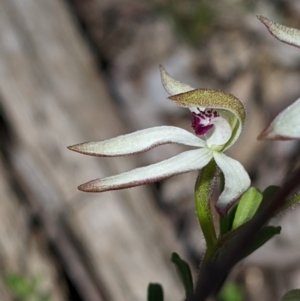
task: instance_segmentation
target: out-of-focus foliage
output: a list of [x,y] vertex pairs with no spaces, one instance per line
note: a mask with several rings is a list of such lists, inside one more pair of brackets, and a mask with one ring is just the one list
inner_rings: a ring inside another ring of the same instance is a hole
[[163,289],[161,285],[156,283],[150,283],[148,287],[148,291],[147,298],[148,301],[162,301],[164,300],[163,293]]
[[175,27],[177,33],[187,42],[193,45],[197,45],[206,34],[208,34],[216,16],[216,12],[215,7],[217,6],[212,5],[210,1],[204,0],[205,1],[192,0],[188,1],[184,0],[167,0],[160,3],[153,3],[154,8],[160,13],[166,16],[171,19]]
[[236,284],[228,282],[228,283],[225,284],[219,294],[220,300],[225,301],[243,301],[244,299],[244,294],[242,288]]
[[295,289],[293,290],[292,290],[288,292],[282,297],[281,301],[299,301],[300,299],[300,291],[299,289]]
[[49,294],[41,292],[40,284],[40,278],[38,279],[37,277],[31,278],[25,277],[18,275],[14,274],[10,274],[5,276],[5,282],[10,291],[11,291],[12,295],[19,299],[21,301],[50,301],[50,297]]

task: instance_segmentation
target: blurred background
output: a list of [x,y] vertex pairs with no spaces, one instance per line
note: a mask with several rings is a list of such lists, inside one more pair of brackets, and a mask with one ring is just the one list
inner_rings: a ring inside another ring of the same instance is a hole
[[[66,150],[66,146],[86,141],[101,140],[132,131],[158,125],[176,125],[190,130],[189,112],[170,103],[160,81],[158,67],[161,63],[173,77],[196,88],[222,89],[235,95],[244,103],[247,113],[245,128],[238,142],[228,152],[230,156],[241,161],[249,173],[254,185],[262,190],[272,184],[279,185],[300,159],[300,144],[296,142],[262,142],[255,139],[277,113],[300,96],[300,50],[279,42],[273,38],[255,16],[259,14],[291,27],[300,28],[300,2],[295,0],[226,0],[220,1],[189,0],[0,0],[0,278],[0,301],[27,300],[70,301],[145,301],[148,282],[160,282],[164,288],[166,300],[183,300],[183,290],[170,260],[171,252],[176,251],[191,264],[196,278],[198,264],[204,249],[204,241],[195,215],[193,192],[196,172],[178,176],[160,183],[126,190],[96,194],[85,194],[75,189],[78,185],[96,178],[115,174],[138,166],[150,164],[179,153],[183,147],[175,146],[163,146],[142,155],[112,159],[83,156]],[[275,219],[273,223],[283,225],[283,233],[236,267],[230,277],[223,301],[258,300],[278,300],[289,289],[300,287],[300,209],[295,209]]]

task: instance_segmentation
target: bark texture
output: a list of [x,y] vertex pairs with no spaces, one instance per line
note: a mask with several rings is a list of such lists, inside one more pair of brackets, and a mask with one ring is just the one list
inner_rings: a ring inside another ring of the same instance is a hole
[[[169,258],[172,251],[180,251],[169,221],[153,206],[152,196],[145,187],[122,191],[99,194],[87,194],[77,191],[76,186],[91,179],[117,173],[136,167],[131,158],[109,159],[100,159],[78,155],[67,150],[66,146],[85,141],[105,139],[126,132],[126,126],[121,122],[112,100],[107,91],[106,85],[66,3],[61,0],[0,0],[0,83],[1,139],[2,160],[0,164],[0,269],[1,276],[13,273],[42,278],[41,289],[51,293],[51,300],[66,300],[68,293],[65,282],[67,277],[83,300],[91,301],[104,300],[132,301],[145,300],[148,282],[159,282],[163,284],[167,299],[172,300],[180,296],[181,287]],[[0,280],[1,301],[12,300],[12,294]]]

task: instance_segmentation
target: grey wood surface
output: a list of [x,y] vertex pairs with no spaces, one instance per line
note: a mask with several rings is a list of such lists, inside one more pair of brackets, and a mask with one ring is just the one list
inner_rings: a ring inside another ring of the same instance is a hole
[[[0,169],[2,178],[9,182],[8,173],[22,189],[28,202],[29,210],[38,216],[42,222],[44,239],[52,244],[57,252],[67,274],[84,300],[136,301],[146,299],[146,289],[149,282],[159,282],[163,284],[168,300],[180,299],[182,289],[174,269],[169,260],[172,251],[181,251],[169,222],[154,205],[148,188],[142,187],[121,191],[98,194],[87,194],[77,191],[76,186],[91,179],[106,176],[130,169],[137,166],[133,158],[103,159],[82,156],[67,150],[66,146],[90,140],[98,140],[126,133],[126,126],[120,120],[118,111],[108,93],[103,78],[97,69],[96,64],[77,27],[68,7],[64,1],[56,0],[0,0],[0,105],[12,130],[13,143],[4,143],[11,166]],[[24,233],[15,230],[10,236],[0,236],[0,244],[15,243],[21,244]],[[17,205],[18,195],[1,188],[0,208],[9,201]],[[48,276],[53,288],[58,280],[56,275],[58,271],[49,260],[43,263],[49,270],[54,269],[53,276]],[[18,204],[16,208],[4,213],[13,217],[23,213]],[[22,251],[13,246],[10,257],[12,261],[16,260]],[[53,300],[64,300],[64,290],[61,290]],[[47,251],[37,247],[41,259]],[[30,255],[26,252],[21,255],[28,260],[31,266]],[[25,223],[24,231],[31,235],[29,226]],[[4,227],[5,220],[0,219],[0,228]],[[0,251],[0,262],[5,258]],[[23,219],[29,218],[29,213],[25,213]],[[1,301],[9,300],[1,296]]]
[[1,206],[0,215],[0,271],[1,276],[0,285],[0,299],[4,301],[9,300],[15,300],[12,293],[5,283],[4,278],[19,276],[23,276],[29,281],[39,278],[39,284],[36,291],[37,294],[46,294],[51,292],[51,301],[64,301],[67,295],[66,283],[63,281],[58,282],[60,270],[57,263],[49,253],[48,246],[48,241],[41,231],[32,223],[33,219],[33,213],[27,205],[25,201],[17,197],[11,186],[10,175],[5,172],[5,165],[2,157],[0,163],[1,172],[0,175],[0,202]]

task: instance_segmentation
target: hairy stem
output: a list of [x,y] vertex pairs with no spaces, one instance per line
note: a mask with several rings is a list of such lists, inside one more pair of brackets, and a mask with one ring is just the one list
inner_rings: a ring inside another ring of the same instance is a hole
[[215,176],[217,171],[217,167],[215,161],[213,160],[206,166],[205,166],[199,174],[195,186],[195,196],[196,210],[198,218],[207,246],[207,252],[211,252],[210,251],[216,243],[217,239],[215,230],[211,208],[210,203],[211,192]]

